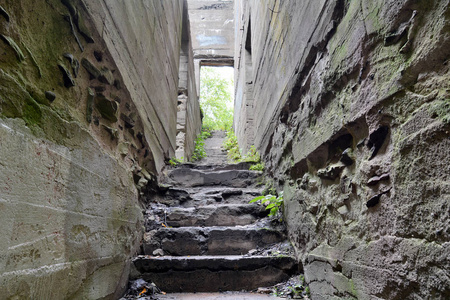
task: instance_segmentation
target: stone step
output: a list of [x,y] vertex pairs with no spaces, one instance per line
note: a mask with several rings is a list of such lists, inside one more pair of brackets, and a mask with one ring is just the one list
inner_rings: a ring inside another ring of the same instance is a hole
[[167,226],[174,227],[199,226],[225,226],[248,225],[254,223],[259,218],[267,216],[268,212],[265,208],[260,205],[252,204],[220,204],[218,205],[209,205],[197,207],[188,207],[190,208],[176,207],[168,208],[165,212],[165,221]]
[[163,228],[145,233],[143,242],[144,254],[148,255],[152,255],[155,250],[162,249],[164,255],[180,256],[187,255],[240,255],[248,253],[248,251],[259,247],[265,247],[269,245],[283,241],[286,238],[284,234],[276,230],[265,228],[259,228],[255,226],[237,226],[233,227],[193,227]]
[[171,293],[163,295],[158,295],[158,300],[237,300],[235,299],[244,300],[286,300],[286,298],[276,297],[272,295],[268,294],[255,293],[249,292],[234,292],[228,291],[230,292],[204,293]]
[[136,271],[134,275],[147,281],[155,283],[160,289],[166,292],[207,292],[252,290],[262,286],[269,286],[282,281],[286,280],[298,270],[298,265],[294,258],[287,256],[280,257],[264,256],[182,256],[175,257],[171,256],[159,257],[138,256],[132,260]]
[[173,207],[173,206],[188,207],[196,207],[217,204],[247,204],[254,198],[261,195],[263,188],[233,188],[222,186],[213,186],[211,187],[205,187],[201,188],[197,187],[191,188],[168,188],[166,192],[156,196],[153,200],[160,203]]
[[244,188],[255,185],[263,173],[259,171],[241,170],[223,170],[215,171],[199,170],[188,168],[178,168],[171,170],[168,174],[168,184],[175,186],[187,187],[210,186],[218,185],[231,187]]
[[247,162],[238,162],[240,163],[236,163],[214,164],[208,164],[188,163],[184,163],[177,166],[177,168],[193,169],[200,170],[218,171],[223,170],[249,170],[249,169],[252,164],[253,163]]

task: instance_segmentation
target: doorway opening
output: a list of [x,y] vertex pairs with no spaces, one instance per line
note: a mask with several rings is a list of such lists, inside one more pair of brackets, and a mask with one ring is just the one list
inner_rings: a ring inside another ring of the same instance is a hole
[[209,131],[215,130],[230,131],[233,125],[234,111],[234,68],[230,66],[201,66],[200,75],[200,105],[203,115],[203,129]]

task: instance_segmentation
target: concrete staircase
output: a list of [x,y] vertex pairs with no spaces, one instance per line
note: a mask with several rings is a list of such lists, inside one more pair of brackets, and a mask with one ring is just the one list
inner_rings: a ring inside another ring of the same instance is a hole
[[215,149],[215,155],[219,164],[187,164],[171,170],[167,174],[167,182],[168,188],[155,198],[154,203],[148,208],[146,218],[146,232],[143,244],[144,255],[134,258],[135,277],[154,283],[163,291],[170,293],[236,291],[251,290],[264,286],[270,286],[287,279],[297,271],[297,263],[293,257],[280,255],[251,255],[259,250],[287,240],[284,233],[270,226],[266,219],[267,211],[259,205],[247,203],[254,197],[260,195],[262,187],[257,185],[262,173],[255,171],[249,171],[247,164],[225,165],[226,157],[217,158],[220,154]]

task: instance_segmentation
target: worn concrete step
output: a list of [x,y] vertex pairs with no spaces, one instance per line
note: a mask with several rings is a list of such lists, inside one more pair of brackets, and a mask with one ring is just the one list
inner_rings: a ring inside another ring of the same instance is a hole
[[254,223],[259,218],[267,216],[268,212],[265,208],[260,205],[252,204],[220,204],[218,205],[209,205],[197,207],[188,207],[190,208],[176,207],[168,208],[165,213],[165,217],[166,225],[172,227],[201,226],[225,226],[248,225]]
[[154,200],[160,203],[173,207],[173,206],[190,207],[196,207],[217,204],[246,204],[255,197],[260,196],[263,189],[262,187],[244,188],[234,188],[222,186],[213,186],[211,187],[169,188],[162,195],[156,195]]
[[267,228],[258,228],[255,226],[236,226],[234,227],[191,227],[169,228],[163,228],[145,233],[143,246],[145,255],[152,255],[155,250],[162,249],[165,255],[181,256],[186,255],[239,255],[244,254],[253,249],[280,242],[286,238],[284,234],[278,231]]
[[142,278],[147,281],[153,282],[162,290],[166,292],[207,292],[252,290],[262,286],[269,286],[282,281],[286,280],[298,270],[298,265],[294,258],[287,256],[280,257],[262,256],[209,256],[155,257],[139,256],[133,259],[134,266],[138,274],[134,275]]
[[253,163],[247,162],[239,162],[239,163],[211,164],[186,163],[181,164],[176,167],[179,168],[183,168],[201,170],[211,171],[236,170],[249,170],[249,169],[252,164]]
[[238,300],[236,299],[243,300],[284,300],[287,298],[276,297],[272,295],[246,292],[219,292],[217,293],[171,293],[164,295],[158,295],[158,300]]
[[256,184],[263,173],[259,171],[241,170],[223,170],[215,171],[199,170],[187,168],[176,168],[168,173],[169,184],[176,186],[186,187],[209,186],[219,185],[223,186],[243,188],[251,186]]

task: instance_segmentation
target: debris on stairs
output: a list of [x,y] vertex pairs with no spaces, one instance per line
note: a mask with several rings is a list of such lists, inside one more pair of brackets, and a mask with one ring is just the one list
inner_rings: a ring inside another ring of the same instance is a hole
[[[130,288],[124,299],[190,299],[188,294],[175,294],[182,293],[225,293],[220,297],[209,294],[195,299],[265,299],[266,295],[256,294],[240,294],[239,298],[224,298],[227,294],[236,297],[236,292],[255,291],[262,287],[269,287],[298,277],[299,265],[294,256],[292,248],[285,235],[283,225],[266,217],[269,212],[260,205],[248,202],[262,193],[262,172],[248,170],[248,164],[226,164],[226,152],[214,150],[214,155],[206,162],[183,164],[167,171],[164,187],[159,194],[154,196],[145,213],[145,226],[146,231],[142,245],[142,254],[133,259]],[[205,147],[208,153],[219,144],[213,133],[212,146],[208,147],[208,138]],[[265,293],[267,289],[258,291]],[[268,289],[277,292],[272,287]],[[165,296],[159,291],[164,291]]]

